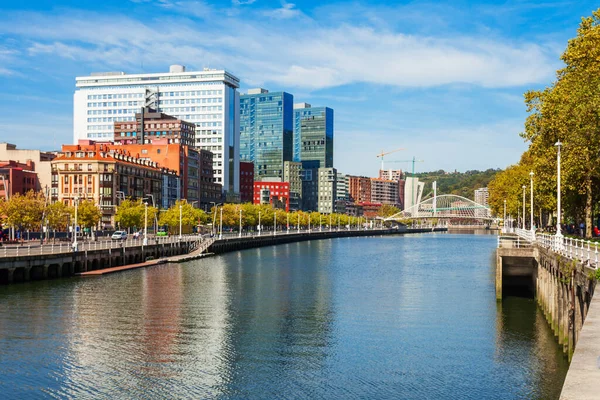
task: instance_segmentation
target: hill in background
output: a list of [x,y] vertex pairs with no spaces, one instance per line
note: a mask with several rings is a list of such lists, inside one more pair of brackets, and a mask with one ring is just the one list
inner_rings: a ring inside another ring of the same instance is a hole
[[437,194],[455,194],[474,200],[474,190],[487,186],[496,174],[502,170],[498,169],[489,169],[485,171],[474,170],[463,172],[448,172],[441,170],[430,172],[418,173],[414,174],[422,181],[425,182],[424,194],[423,198],[432,195],[432,182],[437,181]]

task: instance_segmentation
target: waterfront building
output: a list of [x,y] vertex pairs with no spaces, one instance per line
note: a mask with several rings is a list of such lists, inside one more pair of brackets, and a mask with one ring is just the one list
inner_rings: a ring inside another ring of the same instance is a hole
[[202,149],[211,151],[214,155],[214,182],[222,185],[222,190],[228,193],[239,191],[239,94],[237,90],[240,80],[225,70],[204,69],[203,71],[186,71],[185,66],[173,65],[168,73],[127,74],[123,72],[109,73],[94,73],[89,76],[77,77],[74,98],[74,143],[81,139],[94,140],[98,142],[108,142],[114,139],[114,122],[135,122],[135,115],[144,107],[149,107],[161,113],[165,113],[195,125],[195,138],[196,146]]
[[[34,169],[33,161],[28,160],[26,164],[11,160],[7,161],[0,161],[0,199],[3,198],[7,201],[12,196],[16,194],[25,195],[29,190],[40,191],[40,185],[38,176]],[[49,187],[46,187],[44,193],[48,197],[48,193]]]
[[388,180],[377,178],[371,178],[371,202],[376,203],[390,205],[397,207],[399,206],[399,198],[398,191],[399,185],[397,180]]
[[371,178],[366,177],[362,176],[354,176],[348,175],[348,182],[350,201],[354,203],[371,203]]
[[4,142],[0,144],[0,160],[9,161],[14,161],[18,163],[27,164],[30,160],[32,170],[37,174],[36,191],[43,190],[51,187],[51,180],[52,172],[51,161],[57,156],[53,153],[38,150],[20,149],[14,144]]
[[148,109],[144,109],[144,113],[135,113],[135,121],[118,122],[114,122],[114,142],[124,144],[144,144],[151,143],[158,139],[164,139],[169,143],[177,143],[195,147],[195,125],[191,123],[181,120],[169,115]]
[[330,214],[334,212],[337,192],[337,170],[334,168],[318,168],[318,203],[317,212],[324,214]]
[[176,176],[176,172],[160,167],[157,163],[132,154],[121,146],[117,147],[96,143],[92,141],[82,141],[76,145],[63,145],[60,154],[51,162],[52,174],[52,187],[51,202],[59,201],[71,206],[75,204],[76,198],[90,200],[99,205],[102,213],[100,229],[115,229],[114,213],[119,199],[128,198],[138,199],[147,198],[152,198],[156,204],[162,204],[164,174]]
[[275,208],[282,209],[289,213],[290,187],[288,182],[277,181],[276,177],[271,181],[262,181],[254,182],[254,187],[253,204],[267,204],[267,198],[269,203]]
[[336,178],[336,198],[334,206],[334,213],[345,214],[346,212],[346,206],[350,199],[348,188],[348,176],[339,172],[338,171]]
[[284,172],[283,181],[290,183],[290,210],[294,211],[302,209],[302,177],[301,173],[302,169],[302,164],[297,162],[287,161],[284,164]]
[[399,181],[402,179],[403,175],[403,171],[401,170],[391,170],[393,169],[385,170],[381,170],[380,168],[379,173],[379,179],[381,179],[391,181]]
[[240,161],[240,203],[247,203],[253,201],[254,181],[254,165],[252,162]]
[[294,104],[294,161],[298,162],[313,161],[317,162],[317,168],[333,168],[334,117],[333,109],[326,107],[313,107],[309,104],[305,103]]
[[155,139],[153,143],[141,144],[106,144],[109,148],[122,149],[140,157],[157,163],[162,167],[175,171],[181,180],[179,199],[185,199],[190,203],[202,209],[210,209],[210,202],[222,202],[222,191],[220,185],[214,182],[213,153],[207,150],[198,149],[194,147],[173,143],[168,143],[166,139]]
[[248,94],[240,95],[240,160],[254,162],[254,174],[257,180],[266,177],[272,177],[283,178],[283,164],[287,161],[292,161],[293,153],[293,96],[285,92],[271,92],[260,88],[248,90]]

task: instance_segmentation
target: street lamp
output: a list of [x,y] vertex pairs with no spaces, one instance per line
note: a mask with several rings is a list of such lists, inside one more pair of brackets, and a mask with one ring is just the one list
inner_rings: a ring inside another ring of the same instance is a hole
[[145,210],[145,221],[144,230],[144,234],[143,243],[142,241],[143,246],[147,246],[148,242],[147,241],[147,225],[148,203],[146,202],[144,202]]
[[508,200],[504,199],[504,210],[503,225],[505,234],[507,232],[506,227],[506,207],[507,201]]
[[242,209],[240,209],[239,212],[239,233],[238,237],[241,237],[242,235]]
[[277,214],[275,210],[274,215],[274,227],[273,236],[277,235],[276,234],[276,226],[277,220],[276,222]]
[[220,212],[220,224],[219,235],[219,239],[222,239],[222,230],[223,212],[223,208],[221,205]]
[[76,252],[78,251],[77,236],[77,229],[78,223],[77,219],[78,215],[78,205],[79,197],[75,197],[74,202],[75,200],[75,207],[74,234],[73,251]]
[[332,230],[332,215],[330,214],[329,229],[330,233]]
[[525,192],[526,186],[524,185],[522,186],[523,192],[523,200],[522,223],[522,229],[525,229]]
[[322,230],[322,217],[320,213],[319,215],[319,232],[323,231]]
[[287,233],[288,235],[290,230],[289,227],[289,212],[285,213],[287,214]]
[[533,234],[534,232],[535,234],[534,223],[534,217],[533,196],[533,179],[534,173],[532,170],[529,175],[530,175],[530,205],[531,209],[530,216],[530,228]]
[[215,228],[217,211],[217,210],[220,204],[222,203],[212,202],[209,204],[213,204],[214,209],[213,220],[211,228],[211,232],[214,238],[215,234],[216,236],[216,232]]
[[299,234],[300,232],[300,213],[301,212],[297,211],[297,230]]
[[180,204],[179,207],[179,240],[183,239],[182,238],[182,204]]
[[259,210],[258,215],[258,236],[262,235],[261,234],[261,213]]
[[561,146],[562,144],[559,139],[555,145],[558,149],[557,156],[557,219],[556,232],[556,236],[562,237],[561,226]]

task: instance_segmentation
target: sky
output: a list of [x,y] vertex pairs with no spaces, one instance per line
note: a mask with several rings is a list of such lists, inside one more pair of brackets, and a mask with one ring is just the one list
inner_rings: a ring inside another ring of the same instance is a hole
[[341,173],[376,176],[381,163],[377,153],[404,148],[385,157],[388,168],[412,170],[409,160],[415,157],[424,161],[415,165],[416,171],[445,171],[502,168],[517,162],[528,145],[519,137],[527,114],[522,93],[551,85],[561,64],[560,57],[583,16],[589,16],[598,5],[591,1],[400,1],[310,1],[224,0],[220,1],[168,0],[32,0],[25,2],[1,2],[0,11],[0,140],[17,144],[19,148],[59,149],[61,144],[73,141],[72,115],[75,77],[102,71],[145,73],[168,71],[170,64],[183,64],[190,70],[209,68],[225,69],[240,78],[242,94],[254,86],[294,94],[294,101],[335,109],[334,165]]

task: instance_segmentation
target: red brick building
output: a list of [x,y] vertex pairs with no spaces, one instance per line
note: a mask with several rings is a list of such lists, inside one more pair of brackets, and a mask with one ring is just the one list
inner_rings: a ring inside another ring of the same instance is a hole
[[30,190],[40,190],[40,185],[38,176],[34,169],[34,164],[30,159],[25,163],[10,160],[8,161],[0,161],[0,197],[7,199],[16,194],[24,194]]
[[371,203],[371,178],[359,176],[348,176],[348,190],[351,202],[356,203]]
[[289,213],[290,185],[288,182],[269,182],[261,181],[259,182],[254,182],[254,187],[253,204],[267,204],[267,202],[276,208],[283,209]]
[[240,202],[242,203],[253,202],[254,182],[254,165],[252,162],[248,162],[240,161]]
[[148,109],[146,109],[143,116],[143,124],[144,128],[143,133],[144,138],[142,143],[142,113],[136,113],[136,121],[132,121],[114,122],[114,142],[123,144],[149,144],[158,139],[170,144],[181,144],[189,146],[195,146],[195,124],[180,120],[172,116]]

